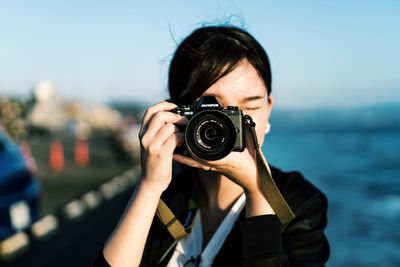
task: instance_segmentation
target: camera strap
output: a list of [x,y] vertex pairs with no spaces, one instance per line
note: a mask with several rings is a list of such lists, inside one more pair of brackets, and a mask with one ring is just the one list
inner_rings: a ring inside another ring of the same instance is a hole
[[176,218],[174,214],[162,199],[160,199],[156,210],[156,213],[158,217],[176,241],[183,238],[190,233],[193,221],[196,211],[197,207],[194,201],[190,197],[188,204],[188,211],[186,219],[184,225]]
[[[255,128],[255,123],[251,117],[245,114],[244,119],[244,125],[250,128],[256,151],[256,162],[262,190],[266,198],[274,211],[284,226],[296,217],[293,212],[283,197],[274,181],[269,167],[267,161],[264,156],[259,145]],[[190,232],[195,212],[197,207],[192,199],[189,199],[188,209],[189,211],[185,223],[183,224],[176,218],[174,214],[162,199],[160,199],[157,208],[156,213],[161,222],[165,225],[167,229],[175,240],[178,240],[187,236]]]
[[262,190],[266,198],[270,204],[272,208],[280,220],[282,224],[286,224],[296,217],[293,212],[283,197],[279,190],[274,181],[267,161],[263,154],[259,145],[256,133],[255,127],[255,123],[251,117],[245,114],[244,119],[244,124],[250,128],[253,139],[256,152],[256,162]]

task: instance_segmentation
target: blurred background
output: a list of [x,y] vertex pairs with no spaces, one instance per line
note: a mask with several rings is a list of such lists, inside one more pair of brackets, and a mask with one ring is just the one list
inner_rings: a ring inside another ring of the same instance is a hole
[[400,56],[399,50],[400,3],[396,1],[252,1],[101,1],[21,1],[0,1],[0,185],[0,266],[90,266],[119,217],[133,189],[139,172],[137,133],[142,112],[148,105],[167,98],[167,77],[168,65],[177,43],[194,29],[202,25],[227,22],[245,28],[257,38],[269,53],[273,75],[273,93],[276,103],[271,120],[272,127],[263,149],[271,164],[285,170],[299,170],[329,197],[329,223],[326,231],[331,247],[331,256],[327,266],[400,266],[400,229],[396,226],[400,216]]

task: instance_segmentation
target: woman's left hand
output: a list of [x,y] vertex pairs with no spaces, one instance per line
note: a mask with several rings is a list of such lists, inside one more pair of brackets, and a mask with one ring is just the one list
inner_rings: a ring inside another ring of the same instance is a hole
[[246,217],[258,216],[268,214],[275,214],[262,189],[259,180],[256,159],[256,152],[253,139],[248,129],[246,129],[246,149],[242,152],[232,152],[224,158],[216,161],[206,161],[196,160],[191,157],[178,154],[173,154],[173,159],[178,162],[189,166],[201,169],[205,171],[215,171],[225,176],[232,181],[242,187],[246,196]]
[[180,154],[174,154],[173,159],[178,162],[189,166],[201,169],[205,171],[215,171],[227,177],[235,183],[242,187],[245,193],[251,193],[259,192],[258,173],[256,163],[256,153],[253,138],[250,133],[249,129],[245,128],[246,134],[246,149],[242,152],[236,152],[234,151],[222,159],[214,161],[204,161],[200,159],[195,159],[189,156],[185,156]]

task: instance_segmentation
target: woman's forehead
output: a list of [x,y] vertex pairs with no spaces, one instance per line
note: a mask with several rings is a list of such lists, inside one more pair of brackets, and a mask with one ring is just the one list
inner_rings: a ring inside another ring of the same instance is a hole
[[243,100],[257,100],[258,98],[262,98],[267,97],[267,90],[263,81],[256,70],[251,64],[246,61],[242,61],[236,68],[226,75],[220,79],[209,88],[205,91],[203,95],[213,95],[218,96],[222,98],[234,98],[238,101]]

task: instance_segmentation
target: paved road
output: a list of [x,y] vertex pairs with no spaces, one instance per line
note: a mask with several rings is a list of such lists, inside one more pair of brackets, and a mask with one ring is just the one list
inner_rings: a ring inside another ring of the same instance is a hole
[[90,162],[88,167],[82,168],[75,165],[73,156],[74,150],[74,140],[66,135],[59,137],[63,144],[65,167],[64,172],[54,172],[49,165],[49,154],[50,144],[52,139],[49,137],[39,137],[30,139],[32,153],[38,164],[38,177],[42,183],[41,206],[42,213],[46,215],[72,199],[83,194],[124,171],[132,167],[130,163],[118,160],[116,155],[112,148],[111,141],[111,134],[104,132],[98,132],[89,140]]

